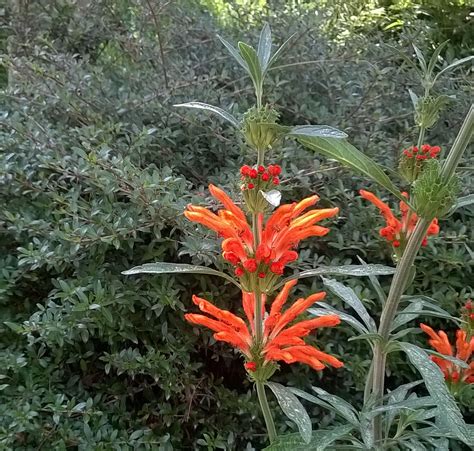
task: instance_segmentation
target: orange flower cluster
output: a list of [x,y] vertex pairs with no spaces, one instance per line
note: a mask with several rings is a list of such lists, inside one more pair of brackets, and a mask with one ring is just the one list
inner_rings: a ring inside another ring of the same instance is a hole
[[433,158],[437,157],[441,150],[440,146],[431,146],[427,144],[423,144],[420,149],[416,145],[402,151],[403,155],[408,158],[413,158],[417,160],[424,160]]
[[315,224],[323,219],[335,216],[338,212],[338,208],[320,209],[314,209],[303,213],[307,208],[315,204],[320,198],[315,195],[307,198],[298,203],[285,204],[276,209],[264,225],[264,217],[262,212],[258,216],[257,232],[259,245],[255,247],[255,237],[243,211],[236,205],[225,192],[213,185],[209,185],[210,193],[225,207],[215,214],[208,209],[199,206],[189,205],[184,213],[189,220],[199,223],[215,231],[224,239],[222,243],[223,257],[235,267],[235,273],[241,280],[243,287],[250,291],[252,275],[256,274],[261,281],[260,288],[264,291],[272,285],[276,279],[283,274],[286,265],[298,258],[298,253],[294,250],[300,241],[311,236],[325,236],[330,230]]
[[327,364],[337,368],[342,367],[343,363],[336,358],[319,350],[305,342],[303,338],[317,328],[335,326],[341,322],[338,315],[329,315],[297,322],[291,326],[287,326],[312,305],[325,297],[325,292],[316,293],[306,298],[300,298],[289,307],[286,311],[282,313],[282,308],[287,300],[291,288],[295,285],[296,281],[287,282],[281,291],[274,299],[267,316],[265,310],[266,295],[262,295],[262,307],[264,320],[262,341],[258,343],[255,336],[255,293],[242,291],[242,304],[249,325],[241,318],[228,311],[220,309],[204,299],[193,295],[193,301],[205,315],[199,314],[186,314],[185,317],[190,323],[205,326],[214,331],[214,338],[219,341],[227,342],[242,352],[248,362],[244,366],[252,373],[276,361],[283,361],[287,363],[301,362],[310,366],[316,370],[322,370]]
[[453,348],[445,332],[441,330],[437,333],[430,327],[424,324],[420,324],[421,329],[430,336],[429,344],[439,353],[448,356],[455,357],[469,364],[469,368],[461,368],[453,362],[437,356],[432,356],[431,359],[439,366],[443,373],[446,381],[452,383],[466,383],[470,384],[474,383],[474,362],[468,363],[474,350],[474,337],[468,339],[467,334],[464,330],[457,330],[456,335],[456,353],[454,356]]
[[[418,220],[418,216],[410,210],[406,203],[402,201],[400,202],[401,220],[397,219],[391,210],[389,206],[372,193],[364,190],[360,190],[360,195],[365,199],[373,203],[380,211],[386,222],[386,227],[380,228],[380,235],[390,242],[394,248],[403,247],[411,234]],[[427,237],[433,235],[437,235],[439,232],[438,220],[435,218],[431,223],[428,229],[427,234],[422,243],[423,247],[427,245]],[[404,191],[403,195],[408,199],[408,194]]]

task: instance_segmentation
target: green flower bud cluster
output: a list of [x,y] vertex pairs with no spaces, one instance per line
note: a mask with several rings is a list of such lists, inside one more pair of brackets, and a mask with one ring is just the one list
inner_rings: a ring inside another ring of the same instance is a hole
[[428,129],[432,127],[437,121],[439,119],[439,115],[442,109],[448,104],[449,100],[448,96],[443,95],[436,97],[430,96],[423,98],[419,99],[416,106],[415,115],[415,121],[418,127]]
[[246,112],[243,119],[242,128],[242,132],[249,146],[257,150],[266,150],[274,144],[282,135],[284,127],[278,125],[277,121],[279,117],[279,113],[274,109],[267,105],[261,108],[253,107]]
[[426,163],[425,168],[413,187],[414,204],[418,215],[427,219],[439,218],[446,214],[452,206],[456,200],[459,189],[459,183],[457,178],[453,177],[446,181],[441,174],[441,164],[436,160],[431,160]]

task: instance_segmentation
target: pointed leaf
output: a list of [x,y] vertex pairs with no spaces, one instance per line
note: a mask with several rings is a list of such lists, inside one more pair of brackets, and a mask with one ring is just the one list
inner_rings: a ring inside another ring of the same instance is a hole
[[407,306],[404,310],[398,313],[393,322],[391,330],[393,331],[402,326],[415,319],[419,316],[423,309],[423,303],[420,301],[416,301]]
[[255,86],[260,86],[262,79],[262,70],[256,51],[250,46],[242,42],[238,43],[239,50],[241,54],[249,69],[249,73],[253,81]]
[[299,125],[291,128],[289,132],[292,136],[297,136],[299,135],[307,137],[312,137],[335,138],[341,139],[349,137],[346,133],[339,130],[330,126],[322,125]]
[[198,109],[205,110],[213,112],[217,114],[229,122],[236,127],[239,128],[240,125],[239,122],[233,115],[218,107],[210,105],[200,102],[188,102],[181,104],[175,104],[174,107],[182,107]]
[[472,55],[461,59],[449,65],[443,69],[435,76],[434,81],[434,82],[443,74],[456,68],[461,65],[474,59],[474,55]]
[[[400,192],[383,170],[381,166],[361,152],[347,141],[340,139],[336,139],[316,137],[308,137],[300,135],[295,135],[296,139],[304,146],[325,156],[336,160],[342,164],[367,176],[379,184],[393,194],[399,199],[407,203],[407,200]],[[288,136],[292,136],[290,132]]]
[[474,194],[469,194],[471,195],[464,196],[457,199],[455,203],[444,217],[445,218],[451,216],[454,212],[460,208],[463,208],[470,205],[474,204]]
[[[375,274],[374,274],[369,271],[367,275],[379,299],[382,306],[384,306],[386,301],[386,295],[382,287]],[[361,257],[357,256],[358,259],[367,271],[369,269],[371,265],[367,264]]]
[[408,89],[409,93],[414,109],[416,110],[419,99],[417,95],[410,89]]
[[286,49],[288,45],[297,33],[294,33],[280,46],[271,58],[268,64],[267,69],[267,70],[274,65],[274,64],[281,56]]
[[169,273],[182,274],[190,273],[199,274],[205,274],[212,275],[224,278],[232,283],[241,289],[241,286],[230,276],[225,273],[202,266],[161,262],[157,262],[155,263],[150,263],[137,266],[122,272],[125,275],[130,275],[147,273],[152,274],[171,274]]
[[316,316],[325,316],[329,314],[336,314],[340,317],[341,321],[348,323],[350,325],[361,334],[365,334],[369,333],[366,327],[359,321],[351,315],[333,308],[330,306],[319,301],[318,304],[324,308],[312,308],[308,309],[308,313],[312,314]]
[[472,444],[470,434],[455,400],[446,386],[443,374],[437,365],[432,361],[424,350],[413,344],[400,341],[399,346],[407,355],[412,364],[415,366],[422,376],[426,387],[431,396],[438,406],[440,413],[440,421],[460,440],[468,445]]
[[322,399],[332,405],[337,412],[344,418],[352,424],[357,425],[359,424],[359,420],[356,413],[355,409],[347,401],[320,388],[312,386],[312,390]]
[[218,38],[227,49],[229,52],[240,65],[244,68],[247,73],[249,73],[249,69],[246,63],[242,58],[240,54],[236,48],[223,38],[221,36],[217,35]]
[[438,61],[439,56],[441,52],[446,46],[448,42],[449,41],[445,41],[439,45],[434,51],[428,64],[428,73],[431,78],[432,73],[435,68]]
[[277,289],[286,283],[291,280],[324,275],[341,275],[361,277],[365,276],[386,275],[391,275],[395,273],[395,268],[378,264],[367,264],[363,265],[352,265],[330,266],[323,266],[298,273],[285,279],[274,288]]
[[271,29],[268,23],[265,23],[262,29],[259,40],[257,53],[260,64],[263,72],[265,72],[268,66],[268,64],[271,55],[272,41]]
[[425,73],[426,75],[427,70],[427,66],[426,61],[421,51],[413,44],[412,45],[412,46],[415,52],[417,58],[419,62],[421,68],[424,74]]
[[372,319],[363,303],[352,289],[340,283],[335,280],[322,277],[323,283],[332,292],[356,311],[359,316],[367,327],[370,332],[376,332],[377,328],[374,320]]
[[307,444],[311,441],[312,433],[312,426],[310,418],[303,406],[296,396],[287,388],[280,384],[272,382],[268,382],[266,383],[273,392],[278,401],[279,404],[286,416],[297,425],[303,441]]

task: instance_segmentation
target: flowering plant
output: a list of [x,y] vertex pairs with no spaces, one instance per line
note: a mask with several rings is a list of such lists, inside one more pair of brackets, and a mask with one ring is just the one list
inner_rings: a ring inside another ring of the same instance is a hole
[[[402,327],[422,314],[446,318],[452,318],[432,301],[407,298],[409,305],[403,310],[399,309],[402,296],[414,277],[416,256],[429,237],[440,233],[439,219],[455,205],[457,186],[454,171],[472,136],[474,120],[474,108],[470,111],[451,150],[442,164],[438,161],[441,151],[440,147],[423,144],[426,132],[436,121],[443,102],[436,100],[431,91],[439,75],[457,67],[457,62],[434,74],[442,47],[437,48],[428,64],[419,50],[415,47],[423,77],[424,96],[420,98],[410,91],[414,107],[414,117],[419,130],[418,144],[401,151],[399,174],[409,188],[402,192],[381,166],[350,144],[345,133],[325,125],[286,126],[278,123],[279,115],[271,106],[263,104],[263,80],[292,38],[287,41],[272,55],[271,29],[265,24],[256,50],[247,44],[239,43],[237,49],[221,37],[222,43],[248,74],[255,88],[256,104],[239,120],[223,109],[199,102],[190,102],[176,106],[209,111],[228,121],[241,132],[253,159],[239,171],[241,198],[240,205],[220,188],[210,184],[209,192],[220,205],[217,211],[198,205],[188,205],[184,213],[188,220],[211,229],[221,241],[222,259],[230,265],[231,274],[200,266],[169,263],[143,264],[124,273],[202,273],[222,277],[241,289],[242,313],[228,311],[197,295],[191,299],[201,313],[187,313],[184,318],[193,325],[204,326],[213,332],[215,340],[226,342],[240,352],[249,378],[254,382],[271,445],[266,449],[336,449],[335,442],[348,449],[426,449],[425,445],[448,450],[450,438],[472,445],[472,437],[456,402],[473,382],[473,364],[469,362],[473,349],[471,303],[466,304],[464,319],[459,320],[455,353],[444,331],[436,333],[429,325],[421,324],[436,351],[427,351],[404,339],[410,331]],[[334,159],[368,177],[399,199],[401,219],[376,194],[362,189],[359,194],[378,208],[387,224],[379,232],[390,244],[396,267],[368,264],[322,267],[290,275],[298,259],[297,247],[301,240],[330,234],[331,220],[339,214],[339,208],[310,209],[320,198],[314,194],[300,201],[280,205],[281,194],[278,190],[282,169],[278,163],[265,164],[269,154],[283,139],[293,139],[309,149]],[[329,366],[343,370],[343,359],[325,352],[323,343],[308,339],[318,328],[337,326],[342,320],[353,326],[360,338],[368,340],[374,355],[368,372],[363,407],[359,408],[315,386],[313,395],[269,381],[281,362],[306,364],[318,372]],[[321,291],[288,303],[290,293],[301,277],[331,275],[368,276],[377,289],[382,308],[378,325],[356,293],[335,280],[323,278],[323,283],[356,313],[357,317],[322,302],[326,293]],[[387,359],[391,352],[404,352],[423,378],[430,396],[420,397],[411,391],[418,383],[398,387],[386,394],[384,385]],[[334,411],[343,421],[328,429],[312,431],[312,423],[298,397]],[[297,424],[300,435],[278,436],[264,387],[271,389],[285,414]],[[383,292],[375,279],[380,275],[394,275],[388,295]]]

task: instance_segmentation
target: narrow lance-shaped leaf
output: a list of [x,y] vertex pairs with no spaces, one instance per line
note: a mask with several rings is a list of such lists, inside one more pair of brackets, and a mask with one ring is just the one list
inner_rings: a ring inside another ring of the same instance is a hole
[[249,72],[249,69],[247,65],[236,48],[233,46],[227,41],[219,35],[217,35],[218,38],[227,49],[229,52],[240,65],[244,68],[247,73]]
[[267,384],[274,394],[277,399],[280,406],[287,417],[297,425],[302,438],[305,443],[309,443],[311,441],[312,431],[312,425],[308,414],[301,403],[293,393],[287,388],[277,383],[271,382],[267,382]]
[[289,44],[296,34],[297,33],[294,33],[280,46],[271,58],[267,67],[267,70],[271,68],[281,56],[286,49]]
[[205,274],[212,275],[224,278],[232,283],[241,289],[241,286],[230,276],[222,272],[202,266],[161,262],[154,263],[150,263],[137,266],[122,272],[122,274],[127,275],[141,274],[145,273],[152,274],[171,274],[169,273],[182,274],[190,273],[199,274]]
[[368,312],[363,303],[352,289],[332,279],[328,279],[323,277],[323,282],[325,286],[329,288],[331,292],[332,292],[356,311],[359,316],[363,321],[371,333],[372,332],[376,332],[377,328],[375,322],[371,317]]
[[272,41],[271,29],[268,23],[265,23],[262,29],[258,45],[257,53],[260,63],[262,71],[265,72],[268,66],[268,64],[271,55]]
[[186,102],[188,103],[176,104],[173,106],[178,107],[183,107],[203,110],[210,111],[217,114],[221,117],[229,122],[236,127],[239,128],[239,122],[233,115],[222,109],[218,107],[207,104],[200,102]]
[[250,46],[239,41],[238,46],[241,54],[247,65],[249,69],[249,73],[253,81],[255,86],[260,86],[262,79],[262,71],[258,57],[256,51]]
[[315,137],[332,138],[343,139],[349,137],[346,133],[330,126],[324,125],[300,125],[290,128],[292,129],[288,132],[293,136],[301,135],[307,137]]
[[337,412],[344,418],[352,424],[357,425],[359,424],[359,420],[357,416],[354,408],[348,402],[343,399],[324,390],[318,387],[313,386],[312,389],[320,398],[332,405]]
[[463,64],[473,60],[474,59],[474,55],[472,55],[461,59],[449,65],[443,69],[435,76],[434,81],[435,82],[441,75],[454,69]]
[[445,41],[439,45],[434,51],[428,64],[428,74],[431,78],[432,73],[435,68],[438,61],[439,56],[441,52],[446,46],[448,42],[449,41]]
[[[380,165],[375,162],[345,140],[317,137],[309,137],[298,134],[294,136],[302,145],[312,150],[320,153],[327,157],[337,160],[342,164],[351,168],[367,176],[373,180],[393,194],[399,199],[407,203],[408,202],[391,180],[385,173]],[[287,136],[293,136],[290,132]]]
[[387,275],[391,275],[395,273],[395,268],[378,264],[366,264],[364,265],[352,265],[330,266],[323,266],[298,273],[285,279],[274,288],[277,289],[286,283],[291,280],[324,275],[341,275],[361,277],[366,276]]
[[400,342],[398,345],[407,355],[412,364],[418,369],[425,383],[426,388],[437,405],[440,413],[439,419],[445,427],[449,430],[460,440],[468,445],[472,445],[472,438],[465,423],[461,412],[455,400],[446,386],[443,374],[436,364],[432,362],[426,352],[417,346],[410,343]]
[[368,334],[369,332],[367,328],[359,321],[351,315],[333,308],[327,304],[318,301],[318,305],[322,308],[312,308],[308,309],[308,313],[317,316],[325,316],[329,314],[336,314],[340,317],[341,321],[345,322],[350,325],[361,334]]

